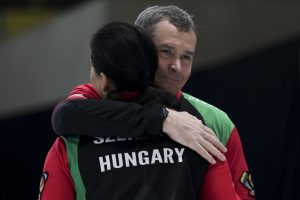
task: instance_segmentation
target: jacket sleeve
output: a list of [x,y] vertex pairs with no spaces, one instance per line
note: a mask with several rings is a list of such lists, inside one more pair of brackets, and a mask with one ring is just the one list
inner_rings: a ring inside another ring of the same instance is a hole
[[68,167],[68,162],[66,150],[65,145],[62,139],[58,138],[54,143],[48,153],[44,164],[43,171],[40,183],[40,187],[39,200],[75,200],[75,193],[73,181]]
[[200,192],[200,200],[212,200],[210,199],[217,200],[240,200],[239,196],[237,195],[233,185],[229,168],[227,161],[223,162],[219,161],[217,161],[217,163],[208,167],[203,184],[203,185]]
[[254,187],[251,176],[249,172],[248,168],[243,151],[243,150],[240,138],[238,132],[236,128],[234,128],[231,133],[228,141],[226,145],[227,149],[226,156],[232,177],[233,182],[234,184],[235,190],[242,200],[254,200],[255,196]]
[[163,109],[163,105],[159,104],[150,104],[143,106],[133,103],[129,103],[117,101],[100,99],[100,97],[95,94],[94,89],[90,86],[81,85],[75,88],[71,93],[67,100],[60,102],[55,108],[52,115],[52,126],[55,132],[60,136],[77,135],[83,135],[103,137],[115,136],[122,137],[139,137],[147,135],[156,135],[161,134],[162,127],[165,116]]

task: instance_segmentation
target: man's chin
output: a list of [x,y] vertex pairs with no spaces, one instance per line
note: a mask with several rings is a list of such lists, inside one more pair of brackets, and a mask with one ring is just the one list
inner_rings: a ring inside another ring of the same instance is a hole
[[160,87],[161,89],[175,96],[177,96],[175,95],[179,92],[178,91],[176,88],[172,87]]
[[156,82],[155,85],[157,87],[175,96],[176,96],[177,92],[178,94],[179,89],[174,87],[173,84],[166,84],[166,82]]

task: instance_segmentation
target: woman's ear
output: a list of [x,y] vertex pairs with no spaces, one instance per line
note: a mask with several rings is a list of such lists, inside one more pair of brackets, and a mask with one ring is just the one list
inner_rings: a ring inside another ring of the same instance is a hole
[[[105,74],[101,73],[99,76],[95,71],[94,67],[91,67],[90,74],[90,80],[96,91],[97,91],[98,95],[102,97],[105,96],[104,88],[105,86],[103,82],[104,82],[103,77],[103,76]],[[102,74],[103,74],[102,76],[101,74]]]
[[101,72],[100,75],[99,75],[102,88],[102,94],[104,98],[109,90],[109,82],[108,78],[105,74]]
[[90,80],[93,85],[95,88],[97,92],[101,97],[105,97],[108,92],[116,90],[116,88],[112,81],[103,73],[102,72],[99,74],[96,73],[94,67],[91,68],[90,76]]
[[101,81],[102,81],[102,85],[103,97],[105,97],[108,92],[115,91],[116,89],[116,88],[113,82],[108,76],[103,73],[100,73]]

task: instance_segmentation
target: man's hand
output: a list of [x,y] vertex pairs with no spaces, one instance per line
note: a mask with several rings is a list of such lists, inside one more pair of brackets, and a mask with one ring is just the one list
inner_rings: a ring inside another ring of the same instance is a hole
[[203,125],[202,121],[193,116],[186,112],[179,112],[169,109],[168,108],[169,113],[166,119],[163,124],[163,130],[170,138],[179,143],[195,151],[210,163],[215,164],[216,160],[212,157],[214,156],[222,161],[226,160],[225,156],[223,155],[227,150],[225,146],[220,142],[211,129]]

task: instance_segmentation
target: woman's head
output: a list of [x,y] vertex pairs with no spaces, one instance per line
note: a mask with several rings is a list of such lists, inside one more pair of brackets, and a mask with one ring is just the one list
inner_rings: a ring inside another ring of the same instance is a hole
[[91,59],[92,69],[91,76],[92,82],[97,82],[93,76],[100,76],[104,74],[107,81],[111,83],[112,87],[108,89],[109,91],[116,90],[119,92],[132,91],[143,91],[147,86],[152,84],[154,79],[158,64],[157,52],[154,44],[149,36],[139,27],[122,22],[114,22],[106,25],[98,30],[91,40]]

